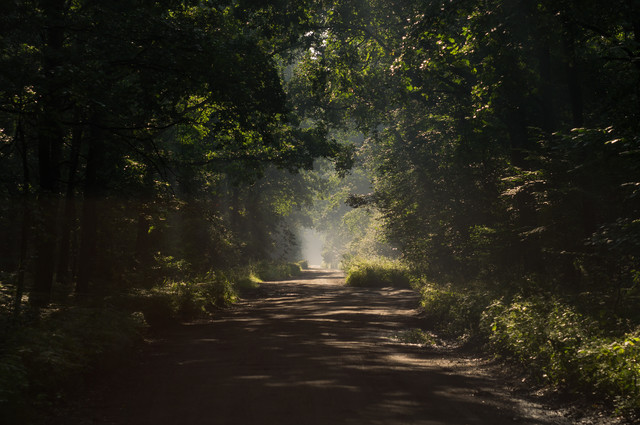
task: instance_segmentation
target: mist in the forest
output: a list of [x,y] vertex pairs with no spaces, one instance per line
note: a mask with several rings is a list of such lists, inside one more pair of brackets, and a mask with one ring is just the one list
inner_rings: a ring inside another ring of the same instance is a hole
[[324,239],[320,233],[314,229],[303,228],[300,232],[301,248],[302,258],[308,262],[309,266],[322,266],[323,264],[322,252],[324,244]]

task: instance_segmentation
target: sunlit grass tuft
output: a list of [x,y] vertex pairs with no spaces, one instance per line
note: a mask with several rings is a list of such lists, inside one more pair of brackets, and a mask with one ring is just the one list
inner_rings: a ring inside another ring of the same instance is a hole
[[384,287],[388,286],[402,288],[411,288],[411,283],[410,272],[407,266],[398,260],[392,260],[384,258],[379,258],[375,259],[353,259],[344,265],[344,269],[347,274],[345,282],[347,286],[362,287]]

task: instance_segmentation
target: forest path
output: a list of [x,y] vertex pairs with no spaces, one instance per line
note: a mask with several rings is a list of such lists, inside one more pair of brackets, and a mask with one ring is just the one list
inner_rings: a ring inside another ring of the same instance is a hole
[[324,270],[310,270],[294,280],[261,284],[260,296],[242,301],[238,307],[220,313],[210,320],[180,326],[163,333],[162,338],[150,341],[138,365],[89,398],[86,418],[72,423],[132,425],[276,424],[280,425],[337,424],[492,424],[566,424],[560,414],[520,398],[482,362],[444,349],[429,349],[398,343],[393,337],[397,332],[416,325],[418,318],[417,295],[410,290],[349,288],[344,286],[341,273]]

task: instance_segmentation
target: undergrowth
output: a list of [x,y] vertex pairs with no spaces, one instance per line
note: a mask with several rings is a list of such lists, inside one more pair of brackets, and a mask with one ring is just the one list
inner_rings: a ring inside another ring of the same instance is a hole
[[515,360],[525,367],[533,377],[542,383],[548,383],[572,392],[608,401],[620,413],[631,415],[640,413],[640,328],[621,333],[608,334],[599,323],[577,312],[575,308],[558,300],[535,297],[527,299],[516,298],[510,302],[494,301],[482,315],[481,328],[494,350]]
[[357,287],[386,287],[411,288],[411,280],[409,268],[398,260],[391,260],[383,258],[372,259],[365,259],[355,258],[343,263],[342,266],[346,273],[346,285]]
[[419,285],[424,319],[429,326],[445,337],[453,337],[458,338],[476,335],[482,313],[491,298],[489,294],[485,291],[469,289],[462,291],[449,286],[441,286],[420,281]]
[[203,275],[187,280],[176,281],[168,280],[148,290],[142,290],[134,291],[132,295],[133,301],[129,308],[140,309],[143,313],[146,320],[151,326],[162,326],[177,320],[188,320],[203,316],[217,309],[229,306],[238,300],[238,292],[235,283],[240,281],[244,282],[251,277],[237,276],[233,279],[230,274],[218,271],[211,271]]
[[540,385],[549,385],[597,401],[603,401],[621,414],[634,418],[640,411],[640,328],[633,328],[621,320],[617,327],[586,316],[569,303],[558,298],[538,296],[516,296],[505,299],[489,291],[477,289],[457,289],[450,286],[423,283],[420,289],[424,318],[430,328],[447,337],[467,338],[471,336],[477,340],[486,341],[489,349],[506,360],[520,364],[530,377]]
[[140,340],[144,324],[141,315],[122,312],[109,307],[53,307],[44,312],[38,320],[24,318],[22,323],[13,323],[3,329],[4,343],[0,351],[0,410],[10,423],[30,423],[35,411],[45,411],[54,406],[68,394],[77,392],[82,387],[86,373],[109,369],[127,360]]
[[300,275],[306,266],[306,262],[303,261],[295,263],[291,262],[286,263],[278,262],[262,262],[255,266],[253,271],[258,278],[265,281],[275,281],[288,279]]
[[174,323],[202,317],[236,302],[242,294],[258,287],[263,280],[280,280],[301,273],[301,264],[262,263],[255,266],[247,266],[224,271],[211,271],[203,275],[180,278],[180,273],[170,274],[165,280],[151,287],[140,286],[105,298],[96,297],[79,300],[70,297],[63,302],[36,313],[25,307],[20,315],[15,315],[12,310],[12,293],[0,282],[0,423],[30,423],[35,420],[35,415],[44,413],[68,399],[68,394],[78,394],[90,373],[115,369],[131,358],[146,329],[164,327]]

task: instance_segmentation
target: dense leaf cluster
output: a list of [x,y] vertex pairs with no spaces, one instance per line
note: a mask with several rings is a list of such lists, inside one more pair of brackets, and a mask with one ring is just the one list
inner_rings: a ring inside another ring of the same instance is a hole
[[328,136],[323,123],[307,124],[288,102],[282,73],[295,54],[310,43],[316,15],[308,2],[197,1],[185,0],[96,2],[92,1],[35,0],[4,3],[0,12],[0,236],[3,240],[0,270],[15,274],[1,283],[15,289],[16,313],[26,293],[35,308],[48,305],[58,290],[82,294],[107,292],[110,285],[150,284],[164,277],[168,257],[184,271],[204,272],[210,268],[293,255],[295,211],[311,199],[310,181],[287,172],[312,168],[315,157],[331,158],[341,168],[349,168],[350,152]]
[[388,236],[405,257],[432,280],[462,284],[471,281],[491,282],[508,290],[536,287],[562,293],[590,292],[616,311],[636,303],[640,207],[637,194],[639,168],[640,6],[635,2],[584,3],[549,1],[411,1],[373,0],[356,2],[335,2],[327,16],[322,40],[308,56],[297,77],[299,84],[316,93],[312,114],[334,126],[356,127],[368,136],[360,151],[374,175],[372,194],[350,198],[353,206],[369,205],[381,212]]

